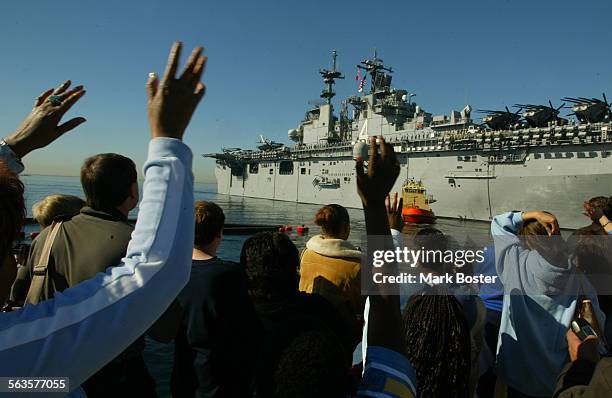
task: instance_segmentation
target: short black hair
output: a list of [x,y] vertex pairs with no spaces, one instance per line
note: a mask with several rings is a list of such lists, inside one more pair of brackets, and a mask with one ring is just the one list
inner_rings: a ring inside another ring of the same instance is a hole
[[603,210],[604,215],[609,219],[612,219],[612,197],[608,197],[607,202],[604,207]]
[[212,202],[199,200],[195,202],[195,223],[194,246],[205,246],[209,244],[222,233],[224,227],[225,217],[222,209],[216,204]]
[[[451,243],[448,237],[438,229],[431,227],[425,227],[417,232],[414,238],[414,246],[425,251],[439,252],[443,253],[451,248]],[[430,269],[436,272],[444,273],[453,271],[454,265],[452,264],[446,264],[443,260],[443,256],[428,256],[426,260],[423,258],[419,265]]]
[[131,194],[131,186],[137,179],[137,172],[134,162],[130,159],[124,156],[113,153],[103,153],[87,158],[82,165],[80,175],[82,187],[86,197],[86,201],[87,205],[96,210],[114,210],[124,202]]
[[279,398],[308,398],[312,397],[331,398],[340,398],[346,396],[347,388],[347,374],[348,370],[345,365],[344,352],[337,338],[330,333],[319,331],[306,331],[295,338],[283,351],[274,376],[275,396]]
[[242,248],[240,260],[248,276],[249,292],[252,298],[273,300],[285,298],[298,293],[299,277],[299,253],[296,247],[286,234],[275,232],[261,232],[246,240]]

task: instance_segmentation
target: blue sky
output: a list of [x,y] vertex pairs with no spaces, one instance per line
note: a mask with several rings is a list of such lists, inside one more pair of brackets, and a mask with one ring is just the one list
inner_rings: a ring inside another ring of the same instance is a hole
[[198,181],[211,181],[214,162],[200,158],[200,153],[218,151],[222,147],[253,147],[259,133],[287,143],[287,130],[298,125],[310,99],[316,99],[323,87],[317,69],[329,66],[331,49],[339,51],[339,67],[347,77],[337,85],[338,98],[356,93],[355,65],[377,48],[381,57],[396,70],[393,85],[417,93],[415,100],[427,111],[439,114],[471,104],[475,108],[493,109],[517,103],[559,103],[561,96],[600,96],[604,90],[612,100],[612,27],[609,20],[612,4],[610,0],[560,1],[292,1],[66,1],[45,2],[24,0],[0,3],[0,92],[0,128],[5,135],[17,126],[41,91],[69,78],[86,86],[87,94],[69,115],[84,115],[89,121],[48,148],[30,155],[25,161],[29,173],[76,175],[84,157],[101,152],[117,152],[132,157],[140,167],[146,156],[147,135],[145,82],[149,71],[163,72],[169,47],[176,38],[184,41],[186,50],[203,43],[210,59],[205,77],[208,91],[187,132],[186,140],[194,152],[194,172]]

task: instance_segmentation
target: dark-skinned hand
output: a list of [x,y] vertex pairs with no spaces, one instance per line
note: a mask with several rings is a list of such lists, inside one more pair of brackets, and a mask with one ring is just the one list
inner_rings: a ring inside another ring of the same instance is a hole
[[176,78],[182,45],[182,42],[175,42],[170,52],[167,66],[161,82],[155,73],[150,73],[147,84],[148,100],[148,114],[151,130],[151,138],[158,138],[162,137],[174,138],[182,140],[184,133],[197,106],[205,93],[205,86],[200,80],[208,57],[202,55],[203,47],[196,47],[188,59],[184,69],[180,76]]
[[370,156],[367,171],[364,170],[364,164],[362,160],[357,160],[356,165],[357,189],[362,202],[365,207],[372,205],[383,205],[386,198],[393,186],[400,172],[400,166],[395,155],[392,145],[386,143],[383,137],[380,137],[380,153],[378,153],[379,146],[376,141],[376,137],[372,137],[370,143]]
[[400,196],[398,200],[398,193],[396,192],[393,196],[393,202],[388,194],[385,202],[390,229],[394,229],[400,231],[402,231],[404,224],[402,213],[403,207],[403,198]]
[[79,85],[69,90],[71,83],[70,79],[55,89],[50,89],[42,93],[36,100],[33,108],[31,112],[25,119],[17,130],[5,139],[5,141],[19,158],[22,158],[34,150],[45,147],[65,133],[75,128],[87,120],[82,117],[78,117],[71,119],[60,125],[60,121],[65,114],[85,93],[83,86]]

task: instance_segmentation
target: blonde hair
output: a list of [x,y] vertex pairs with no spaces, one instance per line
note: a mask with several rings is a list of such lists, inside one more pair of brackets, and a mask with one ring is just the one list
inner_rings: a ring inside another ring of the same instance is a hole
[[81,209],[85,204],[84,200],[78,197],[71,195],[53,194],[46,197],[40,201],[34,204],[32,208],[33,218],[44,228],[52,224],[55,219],[61,216],[66,217],[71,217],[79,213]]

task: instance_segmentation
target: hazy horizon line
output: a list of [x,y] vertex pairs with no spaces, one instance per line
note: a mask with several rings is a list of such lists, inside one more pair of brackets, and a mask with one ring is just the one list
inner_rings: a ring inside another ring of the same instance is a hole
[[[81,177],[78,175],[73,175],[53,174],[33,173],[29,173],[25,172],[20,174],[22,175],[20,176],[33,176],[54,177]],[[216,181],[204,181],[194,180],[195,183],[212,184],[216,184]],[[139,181],[144,181],[144,178],[139,177]]]

